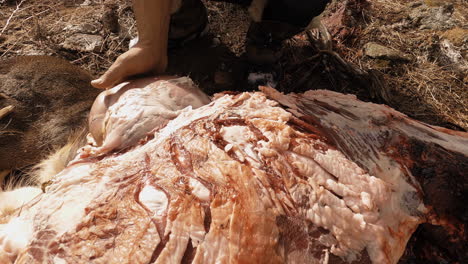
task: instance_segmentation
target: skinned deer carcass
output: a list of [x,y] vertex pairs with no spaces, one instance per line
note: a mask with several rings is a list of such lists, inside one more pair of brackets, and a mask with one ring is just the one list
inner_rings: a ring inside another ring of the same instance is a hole
[[[189,78],[158,77],[156,78],[144,78],[125,82],[109,90],[104,91],[96,99],[89,114],[89,130],[91,134],[89,138],[89,145],[81,150],[81,156],[99,156],[113,150],[120,150],[137,143],[152,131],[166,125],[168,121],[175,118],[184,107],[197,108],[210,102],[209,97],[200,90]],[[84,132],[73,136],[69,143],[39,163],[32,172],[23,175],[29,183],[38,186],[47,182],[60,171],[75,157],[77,152],[87,141]],[[8,190],[0,193],[0,217],[18,208],[33,198],[41,190],[37,187],[24,187],[13,190]]]
[[[387,107],[358,101],[353,97],[326,91],[313,91],[300,96],[285,96],[266,88],[265,93],[275,100],[270,100],[262,93],[244,93],[236,95],[221,95],[210,104],[194,110],[187,108],[165,126],[152,132],[151,136],[118,152],[103,153],[98,157],[81,154],[77,160],[54,178],[42,194],[4,220],[0,228],[0,261],[6,263],[304,263],[397,263],[404,252],[407,241],[420,223],[430,222],[438,224],[456,223],[457,217],[453,210],[443,210],[431,197],[425,181],[413,172],[424,162],[436,157],[442,166],[431,171],[431,177],[438,178],[449,172],[461,175],[466,168],[468,138],[465,133],[455,133],[419,123]],[[418,157],[411,150],[415,141],[423,148],[443,151],[447,156]],[[123,137],[120,146],[130,137]],[[454,156],[457,161],[447,161]]]
[[168,77],[158,77],[156,78],[145,78],[123,83],[100,94],[96,99],[91,110],[89,120],[89,127],[93,140],[92,145],[100,146],[92,150],[93,155],[103,154],[116,149],[122,149],[135,144],[153,130],[166,126],[167,122],[177,117],[181,110],[187,107],[197,108],[210,102],[209,97],[202,92],[189,78],[185,77],[180,78]]

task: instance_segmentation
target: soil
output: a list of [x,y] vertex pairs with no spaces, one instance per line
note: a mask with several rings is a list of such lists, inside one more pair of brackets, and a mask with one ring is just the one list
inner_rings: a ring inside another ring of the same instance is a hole
[[[299,92],[311,89],[330,89],[342,92],[357,94],[360,99],[387,104],[417,120],[458,130],[466,130],[468,126],[467,60],[468,36],[468,25],[466,17],[468,6],[464,0],[442,1],[430,0],[416,1],[394,0],[377,0],[370,2],[362,0],[333,1],[324,13],[322,20],[334,38],[333,50],[354,68],[372,76],[355,80],[354,72],[344,71],[327,55],[322,53],[316,58],[312,57],[319,51],[304,33],[285,42],[283,56],[278,64],[267,67],[259,67],[249,64],[243,55],[245,38],[250,22],[245,6],[227,2],[205,1],[210,23],[208,34],[184,47],[170,51],[169,73],[190,76],[207,92],[211,94],[226,90],[242,91],[255,89],[258,83],[248,83],[249,73],[269,73],[275,80],[276,88],[285,92]],[[117,56],[127,50],[129,41],[136,36],[136,26],[133,16],[130,0],[85,1],[81,0],[31,0],[27,1],[0,0],[0,58],[37,54],[62,57],[98,76],[110,66]],[[410,55],[414,59],[404,62],[368,58],[362,51],[367,42],[374,42]],[[102,40],[90,52],[77,49],[63,44],[78,33],[101,36]],[[433,21],[429,19],[440,7],[443,14],[451,16],[443,21]],[[372,84],[377,77],[378,83]]]

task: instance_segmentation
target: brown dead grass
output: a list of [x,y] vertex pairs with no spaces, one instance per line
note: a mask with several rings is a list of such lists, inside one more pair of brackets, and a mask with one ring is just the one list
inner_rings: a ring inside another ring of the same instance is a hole
[[[126,50],[130,39],[136,36],[136,28],[130,0],[108,1],[94,1],[95,4],[88,6],[79,6],[84,1],[38,0],[30,0],[24,2],[14,16],[10,23],[6,28],[4,35],[0,37],[0,59],[20,55],[50,55],[62,57],[86,69],[95,76],[104,72],[120,54]],[[95,33],[104,37],[103,44],[97,52],[80,52],[62,49],[59,44],[63,42],[69,35],[66,29],[67,26],[80,25],[88,23],[99,24],[105,9],[105,3],[118,2],[119,22],[123,27],[119,34],[105,32],[101,28]],[[7,5],[0,8],[0,28],[4,27],[7,16],[16,9],[16,5]]]
[[[427,30],[421,30],[417,28],[402,28],[409,11],[408,5],[412,2],[400,0],[395,1],[381,0],[373,0],[370,9],[366,11],[367,23],[363,27],[361,32],[352,46],[348,46],[346,52],[346,58],[366,69],[374,69],[381,72],[386,84],[394,96],[394,101],[391,106],[415,118],[428,123],[440,125],[456,129],[468,129],[468,93],[466,73],[468,69],[465,55],[465,62],[458,65],[449,65],[441,63],[439,55],[438,46],[445,38],[458,47],[462,54],[467,50],[461,46],[467,41],[466,29],[456,28],[445,31]],[[409,63],[390,63],[366,58],[362,53],[362,46],[368,42],[375,42],[401,51],[415,58]],[[455,9],[454,15],[465,27],[468,23],[463,14],[468,14],[468,7],[461,1],[442,1],[445,3],[450,2],[454,3]],[[429,1],[431,5],[441,5],[440,1]]]
[[[346,60],[364,70],[373,69],[381,74],[386,87],[393,96],[391,106],[408,115],[425,122],[457,129],[468,129],[468,96],[466,70],[456,69],[455,65],[448,65],[440,63],[435,50],[441,40],[446,39],[453,43],[467,59],[466,42],[466,31],[468,8],[465,0],[453,0],[456,10],[454,15],[462,21],[462,26],[446,31],[422,30],[411,28],[398,28],[409,14],[408,3],[417,1],[395,0],[372,0],[369,9],[365,10],[361,24],[356,27],[356,35],[354,39],[337,47],[337,52]],[[0,37],[0,58],[29,54],[43,54],[63,57],[87,70],[95,76],[101,74],[111,65],[115,58],[126,50],[130,39],[136,36],[136,28],[130,0],[117,0],[97,1],[91,6],[80,6],[81,0],[25,0],[15,13],[16,5],[3,5],[0,9],[0,31],[4,29]],[[210,18],[211,34],[238,56],[243,53],[245,36],[249,23],[247,14],[243,7],[225,3],[206,1]],[[67,36],[66,26],[99,22],[106,3],[116,3],[118,7],[119,23],[122,28],[120,33],[111,33],[100,30],[96,33],[104,37],[104,43],[98,52],[79,52],[61,49],[59,45]],[[362,52],[362,46],[370,40],[402,51],[413,56],[414,60],[408,64],[392,63],[366,58]],[[420,0],[432,5],[440,5],[439,1]],[[333,75],[333,71],[328,71],[327,75]],[[7,26],[5,22],[12,16]]]

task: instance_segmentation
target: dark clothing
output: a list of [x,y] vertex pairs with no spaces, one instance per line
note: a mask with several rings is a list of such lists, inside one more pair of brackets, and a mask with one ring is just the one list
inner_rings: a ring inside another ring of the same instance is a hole
[[[287,23],[299,27],[306,27],[311,20],[322,13],[330,0],[269,0],[263,12],[262,20],[269,20]],[[214,1],[235,3],[246,6],[251,4],[252,0],[214,0]]]
[[[282,41],[302,31],[311,21],[315,17],[321,14],[330,0],[268,0],[262,14],[261,21],[257,22],[252,22],[247,33],[247,54],[258,53],[259,49],[268,50],[272,50],[273,57],[276,57],[277,51],[281,45]],[[205,28],[208,22],[206,10],[201,0],[183,0],[181,8],[175,13],[171,17],[169,36],[169,46],[174,47],[198,36]],[[251,4],[252,0],[215,0],[219,1],[235,3],[245,5]],[[250,47],[255,47],[255,49],[248,48]]]
[[[258,28],[248,32],[256,32],[267,29],[274,24],[275,30],[269,30],[273,38],[284,39],[302,30],[308,25],[313,18],[321,14],[330,0],[268,0],[262,14],[262,22],[256,23]],[[170,39],[177,39],[185,35],[183,32],[191,34],[194,32],[202,30],[206,25],[207,21],[207,16],[205,8],[200,0],[183,0],[181,8],[171,17],[171,26]],[[215,0],[218,1],[236,3],[243,5],[249,5],[253,0]],[[261,26],[263,21],[268,22]],[[283,32],[273,32],[278,30]],[[281,24],[287,25],[277,26]]]
[[313,18],[321,14],[324,10],[329,1],[330,0],[269,0],[265,8],[263,13],[262,20],[269,20],[282,22],[290,24],[295,26],[304,28],[308,25]]

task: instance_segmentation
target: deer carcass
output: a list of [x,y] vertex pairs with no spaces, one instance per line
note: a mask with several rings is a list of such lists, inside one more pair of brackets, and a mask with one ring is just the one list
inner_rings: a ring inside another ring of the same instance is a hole
[[[434,189],[431,179],[442,183],[447,173],[466,185],[468,137],[466,133],[449,131],[417,122],[385,106],[358,101],[355,97],[327,91],[310,91],[301,95],[284,95],[265,87],[262,92],[218,95],[213,102],[195,109],[189,107],[179,111],[173,120],[144,127],[147,134],[136,132],[138,140],[122,131],[114,134],[114,129],[126,127],[127,122],[137,123],[142,116],[131,113],[140,109],[122,104],[125,113],[110,107],[94,112],[96,117],[108,116],[93,135],[92,144],[85,147],[68,167],[51,180],[45,191],[13,214],[3,218],[0,228],[0,262],[5,263],[302,263],[397,263],[404,252],[408,240],[420,223],[438,224],[452,232],[454,239],[462,239],[464,228],[458,210],[461,202],[458,190],[444,190],[451,203],[447,208],[440,200],[444,189]],[[103,147],[111,135],[120,135],[117,141],[110,140],[108,147]]]
[[[181,110],[187,107],[197,108],[211,101],[189,78],[158,77],[156,78],[144,78],[123,83],[101,93],[96,99],[91,109],[89,120],[89,130],[91,134],[89,145],[81,150],[81,155],[101,155],[113,150],[120,150],[136,143],[151,131],[166,125],[168,121],[176,117]],[[75,134],[67,144],[35,166],[33,170],[23,175],[22,181],[36,186],[45,183],[62,170],[76,155],[77,150],[86,143],[86,133]],[[0,192],[0,217],[13,211],[32,198],[41,190],[37,187],[25,187],[8,190],[12,187],[7,187],[5,192]],[[68,118],[61,116],[51,118],[57,120]],[[56,137],[64,137],[64,135],[57,135]]]

